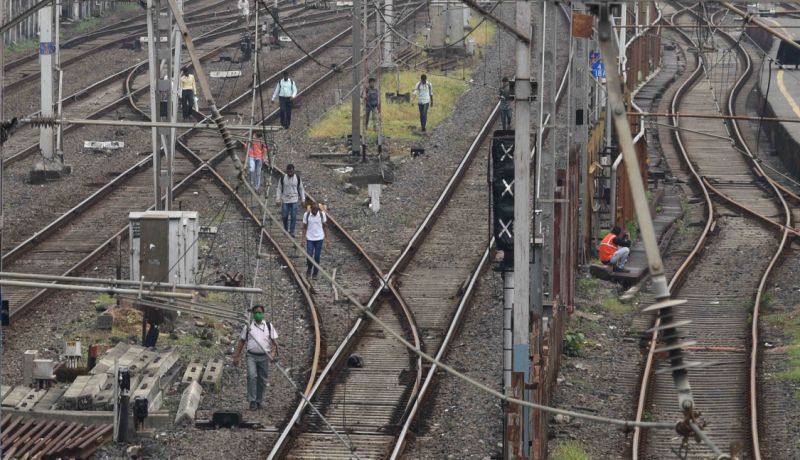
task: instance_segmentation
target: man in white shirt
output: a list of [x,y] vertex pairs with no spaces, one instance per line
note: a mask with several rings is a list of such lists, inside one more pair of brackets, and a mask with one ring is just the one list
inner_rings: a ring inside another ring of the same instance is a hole
[[[303,239],[305,242],[307,254],[319,265],[320,261],[323,243],[329,248],[331,242],[328,238],[327,225],[327,217],[325,212],[321,210],[318,204],[315,202],[311,204],[310,211],[304,213],[303,218],[304,229],[303,230]],[[307,259],[307,277],[317,278],[318,268]]]
[[418,83],[417,83],[413,92],[417,97],[420,117],[421,131],[426,133],[427,114],[429,109],[433,104],[432,86],[430,82],[428,82],[425,74],[422,74]]
[[262,408],[268,373],[268,367],[269,359],[275,359],[278,352],[278,346],[277,341],[278,335],[272,323],[264,320],[265,306],[256,304],[252,309],[252,321],[243,327],[238,344],[233,356],[233,366],[239,367],[241,351],[246,346],[247,388],[247,395],[250,411]]
[[281,124],[284,129],[288,129],[290,125],[291,119],[292,102],[297,94],[297,88],[295,82],[289,78],[288,72],[284,71],[282,74],[282,78],[276,86],[272,99],[273,103],[279,97],[280,116]]

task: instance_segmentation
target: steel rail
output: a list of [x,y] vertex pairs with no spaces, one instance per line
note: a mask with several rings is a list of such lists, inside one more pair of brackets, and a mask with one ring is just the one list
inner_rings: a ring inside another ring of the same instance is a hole
[[[695,245],[672,277],[668,286],[670,292],[675,292],[678,286],[682,285],[686,275],[705,246],[707,239],[716,223],[714,216],[714,207],[708,191],[699,179],[699,175],[689,158],[679,130],[672,130],[673,141],[678,145],[686,166],[692,175],[696,184],[700,189],[706,204],[706,223]],[[647,401],[647,394],[654,365],[655,352],[659,336],[660,318],[656,318],[651,330],[650,343],[641,382],[635,420],[639,422],[643,420]],[[673,126],[679,127],[678,113],[677,106],[681,95],[702,76],[703,68],[698,59],[697,67],[680,87],[673,97],[671,104],[673,115],[670,119]],[[635,427],[632,442],[632,460],[638,460],[641,446],[642,429]],[[688,10],[684,9],[674,13],[668,22],[674,25],[675,18],[679,15],[686,14]],[[682,34],[688,42],[692,43],[688,35]],[[681,33],[680,29],[674,29]]]
[[[747,153],[746,158],[753,169],[762,177],[766,177],[780,202],[784,210],[785,218],[781,240],[766,270],[760,279],[752,314],[750,347],[749,386],[750,392],[749,399],[751,440],[754,459],[761,460],[760,436],[758,422],[758,366],[759,336],[759,319],[762,300],[768,280],[786,247],[792,223],[792,213],[780,189],[776,184],[765,172],[755,158],[743,136],[736,120],[731,120],[730,124],[736,135],[736,143]],[[741,78],[737,81],[729,95],[727,111],[731,114],[735,114],[735,103],[740,91],[752,73],[752,62],[749,55],[744,49],[740,42],[724,31],[720,31],[721,36],[725,37],[732,43],[736,44],[737,54],[746,61],[747,67]],[[792,228],[791,233],[798,237],[798,232]],[[751,210],[750,214],[761,215]]]
[[[475,280],[483,271],[489,254],[495,243],[495,239],[492,237],[483,256],[470,278],[469,283],[456,310],[445,337],[435,357],[437,361],[442,359],[447,351],[450,340],[454,337],[459,326],[463,313],[469,305]],[[405,441],[415,417],[424,402],[428,390],[432,384],[438,367],[435,363],[429,370],[415,402],[404,422],[390,458],[395,459],[399,458],[405,446]],[[556,95],[556,104],[560,103],[566,86],[571,67],[567,65]],[[499,106],[498,102],[481,130],[488,129],[495,120]],[[569,13],[564,5],[561,5],[561,10],[569,21]],[[545,121],[544,136],[551,130]],[[573,50],[570,49],[568,62],[572,61]],[[535,153],[535,145],[531,153],[531,159]]]
[[[124,78],[147,64],[147,59],[137,63],[62,99],[66,107],[74,100],[85,97],[87,93],[108,85]],[[242,32],[246,28],[229,29],[230,24],[226,24],[194,39],[194,43],[203,43],[224,36]],[[95,111],[85,117],[91,119],[99,117],[117,108],[126,102],[131,94],[126,94]],[[4,163],[8,165],[21,160],[38,151],[39,143],[35,142],[4,159]],[[289,19],[294,25],[286,26],[290,31],[306,27],[325,24],[345,18],[337,15],[333,17],[308,23],[301,22],[306,18]],[[206,60],[215,56],[224,48],[238,44],[239,38],[233,41],[225,43],[203,55],[200,60]],[[69,132],[80,127],[79,125],[68,125],[63,128],[63,132]],[[150,85],[138,89],[136,94],[144,92]],[[323,12],[314,16],[328,15],[332,12]],[[36,116],[38,111],[28,116],[28,118]]]
[[[46,226],[5,254],[2,258],[5,264],[15,261],[25,253],[45,238],[53,234],[65,226],[76,217],[90,208],[134,175],[151,166],[152,154],[126,170],[88,197],[70,209]],[[83,259],[66,271],[62,276],[68,276],[79,271],[114,244],[116,238],[127,234],[127,227],[124,227]],[[35,301],[42,300],[47,294],[46,290],[41,290],[22,304],[12,309],[11,314],[13,316],[24,310]],[[185,179],[174,188],[176,195],[186,186]],[[199,168],[186,177],[193,178],[201,172],[202,168]],[[128,83],[129,85],[132,74],[128,74]],[[124,100],[133,95],[130,94],[122,99]],[[137,68],[145,64],[138,63]]]
[[[85,50],[80,50],[80,52],[61,61],[61,68],[66,70],[66,66],[71,66],[76,64],[87,57],[104,50],[139,37],[140,32],[124,35],[119,38],[100,43],[93,47]],[[39,79],[41,72],[33,72],[29,73],[25,73],[22,77],[5,84],[4,89],[7,91],[15,89],[22,85]],[[224,17],[192,21],[189,25],[193,26],[199,26],[217,23],[220,20],[236,18],[235,23],[241,22],[241,18],[234,14],[229,14]],[[62,50],[68,50],[71,48],[66,48],[62,46]],[[120,31],[115,32],[120,34]]]
[[[214,167],[228,156],[226,150],[222,149],[209,160],[204,160],[181,139],[197,130],[189,129],[178,137],[178,148],[198,165],[198,170],[207,170],[229,191],[257,224],[261,226],[259,218]],[[283,72],[295,69],[301,65],[310,61],[312,57],[330,48],[339,41],[349,36],[351,28],[347,28],[315,49],[259,83],[259,88],[277,81]],[[319,321],[315,322],[315,348],[312,369],[302,404],[311,399],[314,389],[313,384],[322,380],[326,374],[324,369],[320,377],[316,378],[319,359],[321,351]],[[330,221],[345,238],[356,250],[378,276],[378,281],[385,276],[371,257],[346,229],[337,222],[334,217],[328,214]],[[394,300],[401,309],[406,317],[414,343],[419,347],[420,341],[412,312],[396,288],[392,285],[389,289]],[[301,98],[337,73],[336,69],[331,69],[297,94],[297,98]],[[221,108],[223,110],[240,102],[250,95],[249,91],[233,99]],[[285,255],[265,228],[261,230],[280,254]],[[425,4],[421,3],[399,22],[405,22],[420,10]],[[421,361],[419,361],[417,377],[413,391],[414,394],[421,381]],[[291,261],[287,261],[300,281],[301,289],[306,292],[306,287]],[[129,102],[134,109],[138,111],[147,119],[147,116],[137,105],[131,95]],[[259,123],[266,123],[277,116],[278,111],[274,110]],[[346,58],[339,67],[347,65],[353,58]],[[329,366],[336,362],[336,353],[328,362]],[[131,76],[127,81],[127,85],[131,84]],[[276,168],[275,174],[279,174],[280,170]],[[128,94],[133,94],[129,87]]]
[[[695,181],[706,197],[707,206],[711,206],[709,192],[710,191],[737,208],[756,218],[777,226],[783,231],[781,240],[768,266],[760,279],[752,314],[749,371],[749,405],[752,452],[755,459],[761,460],[758,426],[757,383],[758,322],[761,300],[769,277],[785,249],[789,233],[798,234],[791,226],[791,212],[781,190],[774,181],[769,178],[755,159],[739,128],[737,119],[732,117],[729,124],[732,134],[732,139],[749,164],[753,174],[759,177],[766,177],[783,208],[786,219],[785,225],[776,222],[727,196],[711,185],[705,176],[701,176],[695,169],[681,140],[680,132],[673,133],[682,153],[686,165],[691,171]],[[742,88],[752,74],[752,64],[749,56],[735,38],[720,30],[718,34],[736,46],[737,53],[746,66],[728,94],[725,110],[729,115],[735,115],[735,103]],[[698,65],[695,71],[681,86],[672,101],[673,121],[675,128],[680,115],[676,109],[684,91],[695,83],[703,73],[704,67],[702,63],[703,57],[698,57]],[[639,420],[639,413],[643,410],[654,351],[657,339],[658,322],[656,322],[641,388],[639,406],[637,410],[637,420]],[[682,283],[683,275],[688,272],[689,262],[696,260],[697,251],[693,250],[676,273],[670,285],[671,290],[675,281]],[[696,248],[707,238],[712,220],[713,208],[709,208],[709,218]],[[634,433],[633,456],[637,458],[639,446],[640,429]],[[690,43],[692,42],[688,35],[678,28],[678,32]]]

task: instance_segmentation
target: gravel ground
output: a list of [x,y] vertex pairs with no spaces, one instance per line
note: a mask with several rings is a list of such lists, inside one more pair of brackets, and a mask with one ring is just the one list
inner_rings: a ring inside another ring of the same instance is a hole
[[[800,292],[797,281],[800,270],[800,258],[798,254],[798,244],[788,244],[781,263],[773,270],[765,296],[769,301],[762,305],[760,324],[761,361],[760,374],[759,422],[762,427],[761,433],[762,457],[768,458],[800,459],[800,426],[794,421],[800,409],[798,394],[799,384],[785,378],[781,375],[790,369],[789,365],[791,345],[796,342],[793,330],[797,327],[800,308]],[[776,146],[770,144],[767,134],[762,130],[760,134],[759,158],[767,165],[775,169],[764,169],[772,178],[798,193],[800,188],[797,183],[785,178],[779,174],[792,176],[775,153]],[[754,116],[760,113],[757,92],[751,92],[748,98],[748,115]],[[758,133],[758,123],[740,123],[756,137]],[[795,219],[799,216],[795,208],[794,215]]]
[[[470,141],[459,136],[467,128],[473,133],[482,122],[483,115],[495,102],[496,94],[494,88],[478,86],[485,81],[492,86],[500,79],[498,71],[485,61],[476,73],[477,85],[462,98],[454,116],[420,142],[429,152],[427,156],[413,161],[398,162],[395,183],[388,186],[386,193],[393,198],[414,196],[416,207],[407,207],[408,199],[385,199],[382,212],[375,216],[365,213],[360,198],[345,194],[341,188],[341,181],[329,170],[313,162],[303,161],[300,170],[311,191],[323,194],[334,206],[333,212],[372,250],[390,260],[422,218],[458,162]],[[54,296],[40,305],[34,314],[18,320],[9,332],[14,338],[9,356],[20,356],[25,349],[45,346],[53,351],[59,349],[61,336],[73,335],[74,329],[85,323],[90,324],[95,314],[87,306],[94,296],[75,294]],[[191,429],[167,432],[157,442],[145,441],[145,451],[153,458],[208,458],[209,447],[217,455],[223,442],[228,452],[246,458],[264,454],[268,444],[262,434],[244,430],[204,432]],[[276,326],[281,333],[282,359],[288,366],[299,368],[292,375],[303,374],[309,348],[304,306],[287,279],[282,279],[269,291],[279,299],[271,301]],[[236,218],[227,218],[220,225],[219,240],[226,242],[216,247],[213,257],[220,267],[243,267],[243,226],[237,213]],[[225,369],[223,394],[208,396],[200,407],[205,410],[223,407],[244,409],[243,370]],[[273,410],[259,412],[253,417],[267,425],[275,425],[288,415],[294,399],[285,381],[272,368],[270,378]],[[219,211],[221,198],[213,198],[201,190],[196,200],[181,197],[185,209],[198,208],[204,220]],[[218,335],[220,345],[205,351],[212,355],[220,355],[231,347],[224,342],[235,333],[221,324]],[[107,257],[97,263],[96,276],[113,276],[115,258]],[[19,379],[18,359],[3,361],[3,372],[11,382]],[[194,318],[189,318],[178,326],[178,337],[195,333]],[[97,454],[97,458],[114,458],[121,455],[120,449],[110,446]],[[35,327],[27,321],[41,322],[44,317],[48,330],[45,341],[40,335],[43,326]],[[483,429],[486,438],[499,436],[496,423]],[[313,143],[296,139],[295,152],[302,151]],[[167,396],[166,407],[175,408],[178,393]],[[18,228],[31,228],[30,221],[19,220],[14,225]],[[49,190],[69,197],[74,189],[65,188],[61,190]],[[492,371],[483,376],[489,381],[495,381],[499,372]],[[334,79],[321,93],[329,93],[338,82]],[[29,191],[16,190],[30,199],[35,199]],[[324,108],[315,101],[304,106]],[[500,424],[499,412],[497,408],[493,417]],[[248,233],[250,244],[255,238],[251,229]],[[296,350],[294,355],[287,355],[287,347]],[[387,241],[383,234],[392,234],[391,241]],[[162,345],[169,344],[171,339],[162,339]],[[243,299],[230,301],[241,305]],[[187,347],[187,352],[201,347]],[[475,415],[476,423],[484,417]],[[45,221],[42,210],[38,218]],[[426,186],[437,181],[439,186]],[[409,214],[405,207],[416,211]],[[503,51],[510,56],[510,50]]]
[[[414,427],[404,454],[405,459],[450,458],[499,458],[502,454],[503,420],[503,407],[500,401],[457,378],[440,371],[432,398],[421,415],[422,425]],[[487,271],[482,276],[470,308],[464,319],[460,334],[453,342],[451,348],[444,361],[461,371],[498,391],[502,391],[502,334],[498,333],[503,328],[503,282],[499,272]]]

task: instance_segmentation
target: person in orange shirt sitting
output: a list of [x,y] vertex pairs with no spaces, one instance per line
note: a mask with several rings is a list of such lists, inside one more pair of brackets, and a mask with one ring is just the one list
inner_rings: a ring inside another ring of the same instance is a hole
[[629,256],[631,242],[626,231],[622,231],[617,225],[602,240],[599,247],[599,257],[601,262],[606,265],[612,265],[613,272],[629,272],[629,270],[624,268]]
[[255,132],[254,134],[252,143],[248,146],[247,154],[248,158],[248,167],[250,178],[250,182],[257,192],[260,188],[262,167],[267,155],[267,147],[262,138],[262,134],[259,132]]

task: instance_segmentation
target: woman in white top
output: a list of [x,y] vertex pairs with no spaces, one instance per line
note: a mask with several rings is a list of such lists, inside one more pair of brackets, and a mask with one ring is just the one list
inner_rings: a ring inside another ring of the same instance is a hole
[[[322,250],[323,242],[329,247],[329,241],[327,237],[327,217],[325,213],[319,209],[318,204],[312,202],[310,210],[304,213],[303,218],[303,237],[308,255],[313,257],[317,264],[319,264]],[[316,278],[318,270],[309,260],[307,263],[307,275]]]

